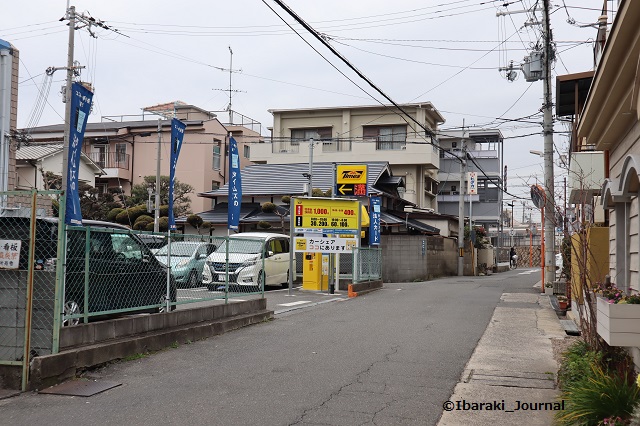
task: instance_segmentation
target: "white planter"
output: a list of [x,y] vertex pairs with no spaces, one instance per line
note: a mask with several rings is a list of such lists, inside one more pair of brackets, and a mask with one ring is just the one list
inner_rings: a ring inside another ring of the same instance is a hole
[[545,287],[545,295],[549,295],[549,296],[553,295],[553,287]]
[[610,304],[605,298],[597,297],[597,333],[611,346],[636,347],[640,347],[640,304]]

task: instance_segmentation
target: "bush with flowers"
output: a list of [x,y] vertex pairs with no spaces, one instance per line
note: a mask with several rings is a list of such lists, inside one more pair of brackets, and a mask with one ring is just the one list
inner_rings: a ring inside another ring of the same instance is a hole
[[640,294],[627,294],[625,291],[618,288],[613,284],[609,283],[605,283],[599,285],[597,289],[594,290],[597,295],[607,300],[611,304],[640,304]]

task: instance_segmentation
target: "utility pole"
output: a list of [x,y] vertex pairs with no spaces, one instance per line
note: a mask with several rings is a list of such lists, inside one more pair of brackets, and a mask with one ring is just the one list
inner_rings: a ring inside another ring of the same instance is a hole
[[308,178],[309,182],[308,193],[308,197],[312,197],[313,195],[313,159],[314,139],[310,137],[309,144],[309,165]]
[[63,138],[63,155],[61,185],[64,191],[64,196],[67,197],[66,189],[68,174],[68,152],[70,144],[71,101],[72,95],[72,87],[74,71],[74,40],[76,20],[75,6],[70,6],[67,11],[67,16],[69,20],[68,52],[67,65],[66,69],[67,73],[66,77],[65,102],[65,118]]
[[554,247],[555,243],[554,220],[554,185],[553,142],[552,96],[551,85],[551,65],[554,58],[554,54],[551,42],[552,40],[552,34],[550,26],[549,5],[549,0],[543,0],[543,29],[544,45],[543,58],[544,62],[543,67],[544,74],[543,83],[544,87],[543,102],[544,163],[545,193],[545,216],[544,231],[546,244],[545,249],[545,270],[543,287],[548,284],[552,284],[555,278],[555,264]]
[[[458,259],[458,276],[463,276],[464,274],[464,199],[464,194],[463,190],[465,183],[465,168],[466,162],[464,156],[460,156],[460,169],[459,192],[459,216],[458,239],[459,256]],[[461,142],[461,149],[464,154],[464,137]]]

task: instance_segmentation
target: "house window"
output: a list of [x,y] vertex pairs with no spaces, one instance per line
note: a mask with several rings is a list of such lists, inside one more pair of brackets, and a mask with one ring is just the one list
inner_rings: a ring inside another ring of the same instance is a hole
[[453,149],[457,148],[457,142],[452,142],[452,144],[451,144]]
[[245,144],[243,147],[243,152],[244,158],[250,159],[250,146],[249,144]]
[[376,145],[376,150],[398,150],[406,148],[407,128],[405,124],[400,126],[367,126],[363,128],[363,135],[364,139],[375,139],[377,144]]
[[121,166],[125,166],[127,161],[126,160],[127,143],[117,143],[115,149],[116,147],[116,162],[118,167]]
[[212,169],[215,170],[220,170],[221,154],[221,148],[219,142],[218,144],[213,146],[213,158]]
[[292,144],[299,144],[300,141],[306,141],[312,138],[315,140],[322,140],[331,139],[331,127],[324,127],[322,128],[293,129],[291,129],[291,140]]

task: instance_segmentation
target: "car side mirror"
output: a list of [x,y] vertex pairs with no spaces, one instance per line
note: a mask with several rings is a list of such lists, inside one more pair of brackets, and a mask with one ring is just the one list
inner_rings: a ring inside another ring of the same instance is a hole
[[205,253],[201,253],[198,255],[198,259],[206,259],[207,255]]
[[267,253],[267,257],[270,257],[274,255],[274,252],[272,251],[268,251]]

